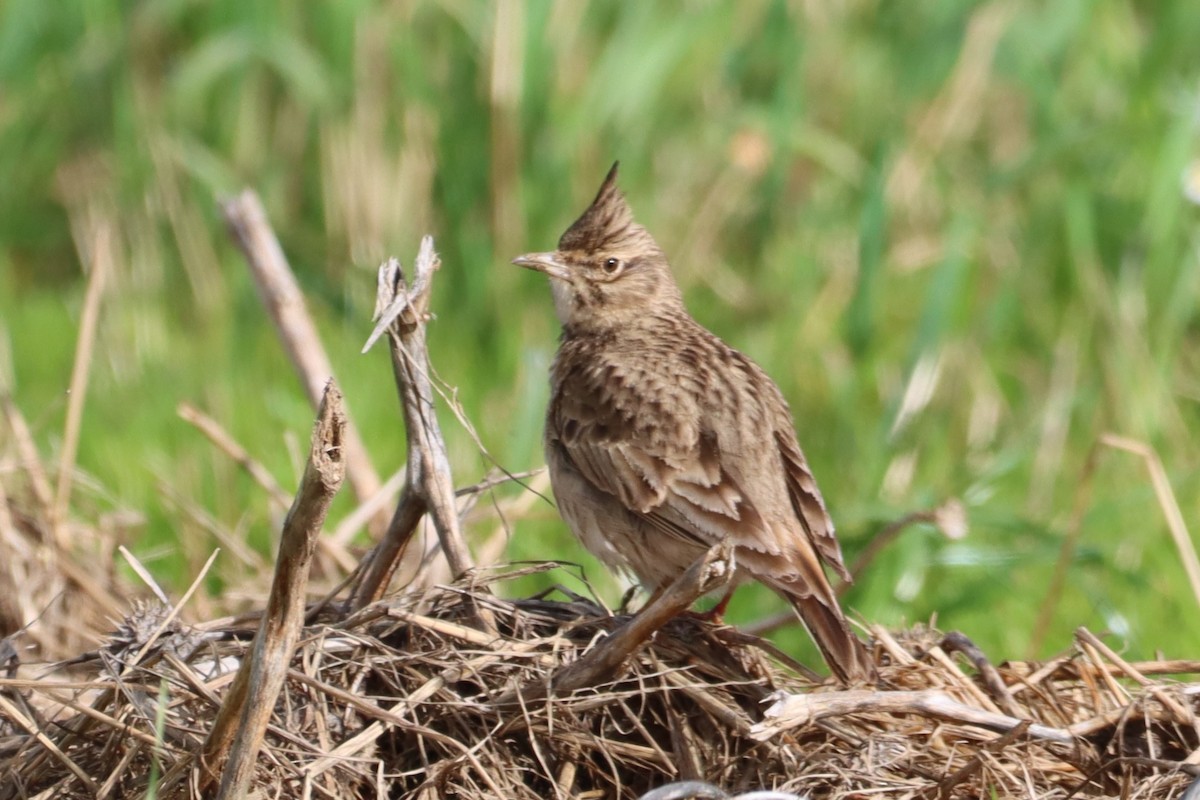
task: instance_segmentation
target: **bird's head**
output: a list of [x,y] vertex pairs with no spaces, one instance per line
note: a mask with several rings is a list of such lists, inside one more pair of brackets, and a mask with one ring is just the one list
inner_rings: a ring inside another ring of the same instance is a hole
[[597,331],[623,327],[663,311],[674,310],[682,306],[680,294],[664,254],[647,230],[634,221],[632,212],[616,184],[618,165],[614,163],[593,202],[562,236],[555,251],[525,254],[513,260],[514,264],[543,272],[549,277],[558,317],[566,329],[581,331]]

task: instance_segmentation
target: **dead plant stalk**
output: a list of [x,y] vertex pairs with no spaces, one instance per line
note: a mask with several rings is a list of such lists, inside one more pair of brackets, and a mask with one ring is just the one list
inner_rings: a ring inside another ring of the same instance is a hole
[[206,784],[222,776],[216,798],[238,798],[246,795],[262,740],[293,656],[303,623],[309,567],[331,501],[341,485],[345,474],[344,449],[345,419],[340,392],[331,380],[326,389],[313,434],[309,460],[296,497],[285,521],[272,589],[250,653],[243,661],[233,685],[226,694],[203,750],[203,762],[208,769]]

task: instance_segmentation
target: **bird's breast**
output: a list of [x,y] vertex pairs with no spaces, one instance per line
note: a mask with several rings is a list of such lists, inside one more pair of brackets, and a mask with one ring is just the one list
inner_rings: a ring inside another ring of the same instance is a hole
[[702,391],[694,369],[675,355],[659,347],[636,348],[614,337],[608,340],[566,341],[560,350],[552,372],[552,392],[547,424],[547,436],[569,443],[582,436],[592,443],[633,442],[657,452],[669,453],[694,447],[700,436]]

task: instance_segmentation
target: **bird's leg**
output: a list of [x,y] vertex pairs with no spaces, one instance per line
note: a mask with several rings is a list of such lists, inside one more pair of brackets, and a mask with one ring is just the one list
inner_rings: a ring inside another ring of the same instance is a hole
[[656,601],[663,593],[667,587],[662,585],[660,585],[652,591],[640,610],[644,610]]
[[629,609],[631,603],[641,587],[636,584],[627,589],[623,594],[617,611],[621,614],[631,613]]
[[708,611],[695,613],[697,619],[717,625],[723,625],[724,621],[723,617],[736,589],[736,585],[731,585],[726,591],[716,605]]

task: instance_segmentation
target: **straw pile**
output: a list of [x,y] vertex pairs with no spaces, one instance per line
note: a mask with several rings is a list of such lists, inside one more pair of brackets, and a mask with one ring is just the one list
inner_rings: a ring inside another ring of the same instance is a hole
[[[883,688],[853,691],[818,685],[782,662],[767,644],[689,616],[676,617],[609,679],[564,695],[535,697],[559,670],[578,661],[623,622],[587,598],[500,600],[488,589],[506,575],[389,599],[350,614],[328,607],[303,632],[254,770],[253,785],[262,797],[634,798],[666,782],[697,778],[731,791],[773,788],[822,797],[1097,797],[1164,798],[1181,796],[1194,769],[1180,763],[1197,749],[1194,686],[1151,680],[1144,673],[1200,669],[1198,663],[1123,664],[1082,630],[1072,653],[1045,665],[1015,664],[999,667],[991,683],[949,656],[942,636],[923,629],[898,637],[875,631]],[[160,796],[201,796],[199,751],[233,672],[251,647],[252,627],[232,619],[194,627],[170,624],[146,650],[147,638],[162,622],[162,608],[142,608],[104,648],[63,670],[28,680],[5,680],[0,725],[0,797],[138,797],[155,780]],[[763,716],[798,700],[815,704],[807,721]],[[490,611],[499,636],[478,629],[479,609]]]
[[[1067,654],[1046,664],[993,664],[964,636],[919,629],[898,634],[870,628],[880,684],[845,688],[825,683],[761,639],[679,612],[730,577],[732,552],[720,544],[638,614],[610,614],[596,599],[566,591],[515,600],[503,599],[508,581],[555,564],[507,568],[475,566],[460,527],[465,504],[457,501],[433,407],[423,329],[430,277],[438,262],[427,240],[410,290],[394,262],[380,271],[380,336],[387,333],[408,432],[410,470],[391,522],[343,585],[313,603],[307,585],[329,503],[350,467],[355,441],[335,386],[322,395],[308,465],[286,521],[267,601],[256,613],[192,624],[180,621],[187,600],[130,603],[105,554],[116,550],[113,524],[87,524],[82,508],[67,514],[69,463],[54,494],[19,413],[6,400],[3,409],[16,454],[0,452],[0,672],[0,799],[97,797],[553,798],[726,797],[731,793],[771,790],[824,798],[1074,797],[1187,798],[1200,761],[1199,684],[1176,679],[1200,671],[1200,662],[1127,662],[1083,628]],[[397,567],[425,516],[437,531],[446,569],[462,579],[390,595]],[[254,203],[234,224],[250,260],[280,258]],[[663,793],[664,784],[698,782]]]

